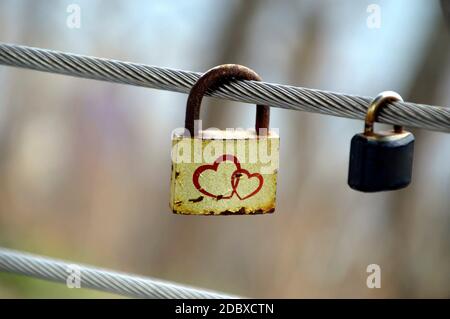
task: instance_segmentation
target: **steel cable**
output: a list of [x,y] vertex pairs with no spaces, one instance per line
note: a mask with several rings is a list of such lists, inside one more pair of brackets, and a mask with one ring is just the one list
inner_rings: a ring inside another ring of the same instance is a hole
[[131,297],[143,298],[166,299],[213,299],[238,298],[238,297],[177,284],[171,282],[137,276],[84,265],[65,262],[63,261],[17,251],[4,248],[0,248],[0,271],[10,272],[34,277],[64,283],[66,284],[69,277],[75,269],[79,276],[81,288],[89,288],[123,295]]
[[[97,80],[147,87],[184,93],[188,93],[190,89],[202,73],[178,70],[101,58],[61,52],[12,44],[0,43],[0,64]],[[246,81],[234,81],[209,94],[211,96],[238,101],[257,104],[265,104],[276,107],[324,114],[355,119],[364,119],[367,108],[373,98],[298,87],[264,82]],[[378,121],[382,123],[408,126],[446,132],[450,132],[450,108],[405,102],[395,102],[387,105],[381,110]]]

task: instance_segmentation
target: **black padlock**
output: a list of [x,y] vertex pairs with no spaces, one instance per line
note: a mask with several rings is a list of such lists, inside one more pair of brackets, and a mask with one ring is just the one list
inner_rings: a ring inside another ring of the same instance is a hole
[[390,101],[403,101],[400,95],[391,91],[386,91],[378,95],[372,102],[368,109],[365,121],[365,128],[364,133],[357,134],[352,138],[351,143],[349,166],[348,183],[351,188],[363,192],[373,192],[393,190],[404,188],[410,184],[412,173],[414,142],[414,135],[406,131],[400,126],[395,125],[393,131],[374,132],[373,126],[379,111],[381,107]]

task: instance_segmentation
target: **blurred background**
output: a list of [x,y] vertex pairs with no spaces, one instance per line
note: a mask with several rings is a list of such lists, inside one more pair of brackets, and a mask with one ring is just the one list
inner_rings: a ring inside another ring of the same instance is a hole
[[[186,95],[0,66],[0,246],[111,268],[246,296],[266,298],[353,297],[450,297],[450,134],[413,129],[416,140],[413,182],[407,189],[376,194],[365,194],[353,191],[346,185],[350,138],[363,129],[363,121],[272,108],[271,126],[279,129],[281,137],[280,169],[276,212],[272,215],[203,218],[173,215],[168,207],[169,195],[171,131],[184,125]],[[268,0],[194,1],[64,1],[0,0],[0,41],[200,72],[221,63],[238,63],[254,68],[266,81],[374,97],[383,90],[397,90],[407,101],[444,106],[450,106],[450,44],[447,26],[439,1],[409,0],[272,1]],[[113,297],[108,294],[7,274],[0,274],[0,297]],[[253,127],[255,106],[207,98],[202,109],[204,127]],[[380,265],[382,274],[381,289],[368,289],[366,267],[373,263]],[[68,28],[69,4],[77,4],[81,10],[80,28]],[[370,28],[367,22],[372,13],[366,11],[371,3],[379,6],[381,18],[379,28]]]

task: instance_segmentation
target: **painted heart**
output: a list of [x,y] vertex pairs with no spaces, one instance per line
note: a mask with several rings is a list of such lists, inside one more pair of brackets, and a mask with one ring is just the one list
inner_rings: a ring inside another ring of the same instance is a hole
[[243,200],[253,196],[259,192],[263,185],[264,180],[261,174],[257,173],[251,173],[244,169],[239,168],[232,174],[232,184],[234,191],[239,199]]
[[[209,173],[217,173],[220,164],[226,162],[230,162],[234,164],[237,170],[242,169],[238,160],[235,156],[225,154],[220,156],[215,160],[213,164],[208,164],[200,166],[194,171],[193,178],[193,183],[197,190],[203,194],[210,197],[218,199],[229,199],[234,195],[235,191],[232,178],[228,176],[226,177],[227,181],[230,180],[231,194],[224,196],[224,194],[216,194],[210,189],[206,189],[201,186],[200,177]],[[218,183],[214,183],[214,185],[221,185],[220,181],[216,182]]]

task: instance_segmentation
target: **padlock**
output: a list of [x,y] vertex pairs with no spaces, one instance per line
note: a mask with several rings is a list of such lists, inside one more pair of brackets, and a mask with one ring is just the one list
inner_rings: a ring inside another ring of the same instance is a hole
[[276,131],[269,130],[270,107],[262,105],[257,105],[255,129],[201,130],[199,123],[200,104],[205,93],[215,90],[227,82],[234,80],[248,80],[261,81],[260,77],[252,70],[240,65],[226,64],[211,69],[202,75],[192,88],[189,94],[187,103],[185,125],[183,132],[175,132],[172,137],[172,165],[170,207],[175,214],[196,215],[225,215],[262,214],[271,213],[275,210],[277,177],[279,158],[279,137]]
[[365,128],[364,133],[358,134],[353,137],[351,141],[348,181],[349,186],[353,189],[364,192],[374,192],[400,189],[409,185],[411,181],[413,161],[414,141],[415,139],[412,133],[405,131],[401,126],[395,125],[393,131],[375,132],[373,126],[379,111],[383,105],[390,101],[403,101],[400,95],[391,91],[386,91],[378,95],[372,102],[368,109],[365,121]]

